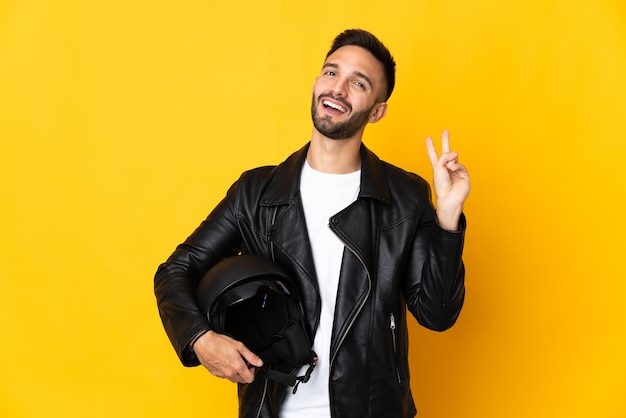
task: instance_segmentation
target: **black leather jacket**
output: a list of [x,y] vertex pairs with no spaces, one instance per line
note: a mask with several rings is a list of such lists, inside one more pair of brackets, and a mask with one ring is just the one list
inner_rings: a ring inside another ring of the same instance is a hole
[[[454,324],[461,310],[465,292],[462,256],[465,222],[462,217],[459,232],[446,231],[436,225],[428,183],[418,176],[404,171],[382,161],[362,145],[361,189],[357,201],[330,219],[329,226],[345,243],[331,343],[330,399],[332,416],[338,418],[412,418],[416,412],[409,385],[407,307],[422,326],[443,332]],[[308,144],[278,166],[264,167],[245,172],[229,190],[225,198],[196,230],[159,268],[155,277],[155,292],[161,317],[167,333],[183,364],[191,367],[199,362],[188,346],[195,335],[210,327],[194,302],[193,291],[201,276],[221,258],[238,252],[259,254],[275,260],[288,270],[298,281],[307,327],[312,342],[319,321],[320,299],[299,191],[300,172],[308,149]],[[239,386],[240,417],[276,417],[287,388],[281,384],[258,377],[253,383]]]

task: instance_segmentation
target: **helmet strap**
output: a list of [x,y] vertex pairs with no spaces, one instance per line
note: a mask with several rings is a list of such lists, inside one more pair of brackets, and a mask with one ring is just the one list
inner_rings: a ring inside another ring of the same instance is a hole
[[289,386],[294,386],[293,393],[294,395],[297,390],[300,383],[307,383],[310,379],[312,373],[314,369],[317,364],[318,358],[316,353],[312,350],[312,359],[304,375],[296,377],[294,374],[290,374],[271,369],[264,369],[265,373],[265,378],[269,380],[274,380]]

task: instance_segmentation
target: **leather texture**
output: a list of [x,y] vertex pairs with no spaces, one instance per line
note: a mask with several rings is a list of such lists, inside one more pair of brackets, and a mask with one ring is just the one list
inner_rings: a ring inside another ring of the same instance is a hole
[[[331,416],[339,418],[407,418],[417,414],[409,385],[407,308],[421,325],[436,331],[446,330],[456,322],[462,307],[465,293],[462,255],[466,218],[461,219],[459,231],[447,231],[437,226],[428,183],[420,177],[384,162],[362,144],[361,189],[357,201],[329,219],[329,226],[345,243],[331,343],[330,383]],[[305,314],[305,326],[312,342],[319,320],[320,302],[316,276],[299,193],[300,174],[308,148],[308,144],[279,165],[257,168],[244,173],[229,190],[226,196],[200,225],[156,271],[154,286],[160,315],[169,338],[184,365],[193,366],[199,364],[189,346],[194,336],[211,327],[194,302],[194,290],[204,273],[224,257],[238,253],[258,254],[276,261],[296,280]],[[280,404],[286,393],[286,386],[257,377],[253,383],[239,386],[240,417],[277,417]],[[290,371],[285,365],[277,364],[275,368]]]

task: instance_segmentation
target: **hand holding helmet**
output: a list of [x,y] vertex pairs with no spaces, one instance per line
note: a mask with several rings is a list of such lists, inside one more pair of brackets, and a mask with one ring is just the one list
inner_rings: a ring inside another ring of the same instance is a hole
[[[297,291],[288,274],[275,262],[257,255],[240,255],[223,259],[206,273],[196,289],[196,300],[201,311],[205,313],[212,330],[201,336],[192,347],[201,364],[217,377],[223,377],[237,383],[251,383],[254,379],[256,367],[264,367],[264,377],[294,387],[294,394],[300,382],[307,382],[317,362],[317,357],[313,351],[307,334],[302,323],[303,312],[298,300]],[[277,370],[273,367],[279,361],[294,370],[309,364],[306,374],[302,376]]]
[[225,378],[235,383],[251,383],[254,379],[256,367],[263,367],[263,361],[242,343],[228,336],[213,331],[209,331],[200,337],[192,347],[202,365],[212,374],[217,377]]

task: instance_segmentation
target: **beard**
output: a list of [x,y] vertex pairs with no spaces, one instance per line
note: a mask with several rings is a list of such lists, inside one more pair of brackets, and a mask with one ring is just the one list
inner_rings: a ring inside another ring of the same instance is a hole
[[367,124],[370,113],[372,109],[352,113],[345,121],[333,123],[330,117],[326,116],[319,116],[317,108],[324,97],[328,97],[340,102],[348,109],[352,111],[352,107],[342,99],[336,98],[329,94],[321,95],[317,100],[312,96],[311,115],[315,129],[328,138],[336,140],[347,139],[352,137]]

